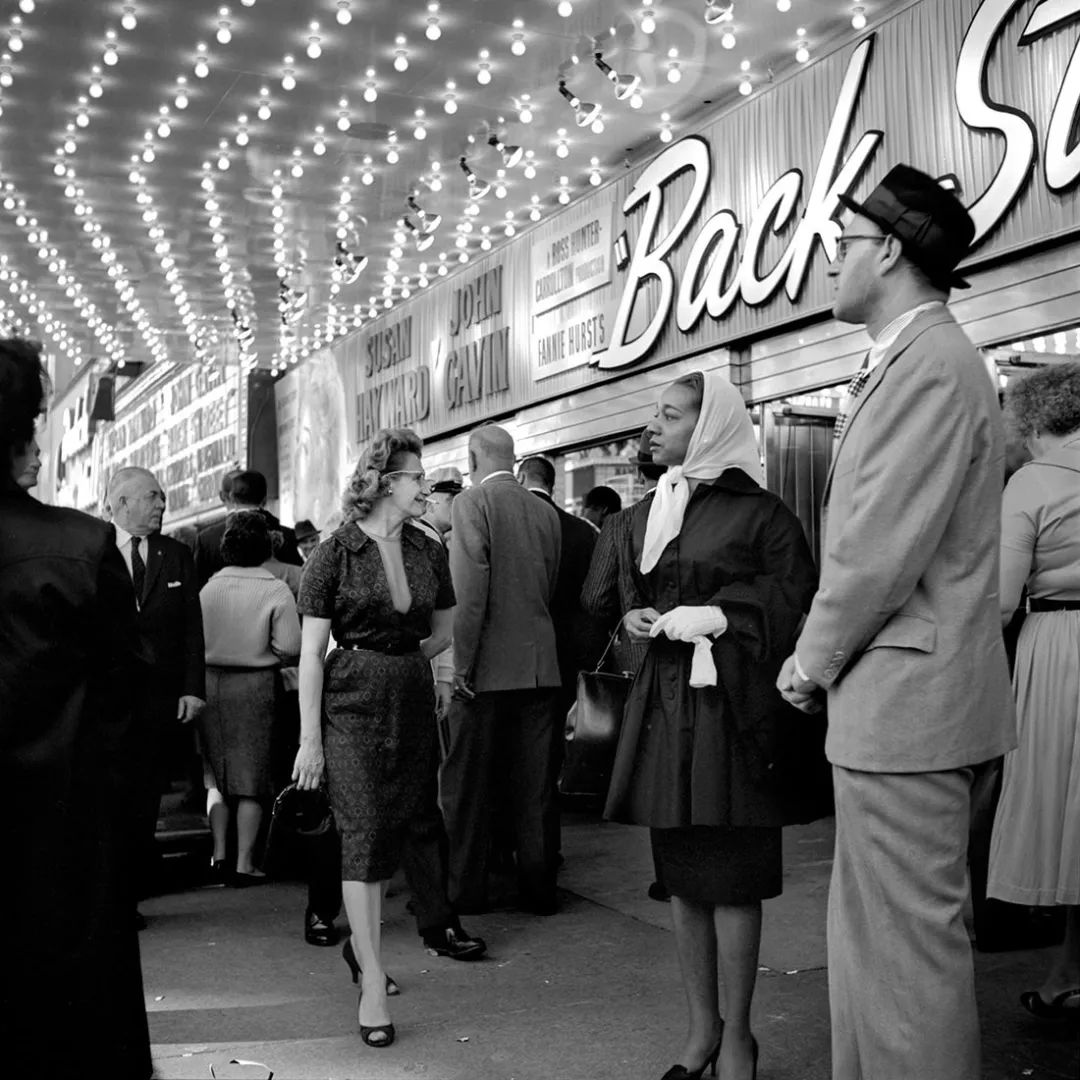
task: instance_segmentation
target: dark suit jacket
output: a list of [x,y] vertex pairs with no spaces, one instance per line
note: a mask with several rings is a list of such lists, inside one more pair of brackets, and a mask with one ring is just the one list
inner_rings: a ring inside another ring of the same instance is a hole
[[138,616],[138,628],[148,651],[153,673],[151,688],[153,696],[174,709],[179,696],[190,695],[205,699],[205,659],[202,617],[196,573],[191,553],[183,543],[157,534],[149,537],[144,592]]
[[[229,516],[200,530],[195,540],[194,556],[198,585],[200,589],[216,571],[222,569],[224,564],[220,551],[221,542],[229,521]],[[289,565],[302,566],[303,560],[298,549],[294,530],[283,525],[274,515],[264,510],[239,512],[260,512],[269,528],[281,532],[283,539],[282,549],[277,553],[278,560]]]
[[[643,500],[607,518],[602,527],[581,593],[581,607],[605,627],[610,635],[628,611],[645,606],[632,561],[631,539],[637,517],[647,517],[653,496],[650,492]],[[648,643],[632,641],[622,631],[617,648],[617,670],[637,671],[648,649]]]
[[576,688],[577,671],[591,668],[599,658],[606,641],[602,624],[582,609],[581,595],[597,540],[597,532],[589,523],[568,513],[556,505],[552,498],[544,492],[532,490],[533,494],[554,508],[560,523],[561,549],[558,575],[550,612],[555,629],[561,679],[565,690]]
[[450,546],[450,563],[457,602],[454,619],[455,674],[466,679],[477,692],[561,686],[550,607],[556,586],[561,544],[559,520],[553,508],[526,491],[511,474],[499,474],[458,494],[452,505],[453,540]]
[[[86,1048],[92,1044],[106,1056],[111,1075],[149,1077],[151,1066],[138,951],[121,842],[134,809],[135,761],[129,701],[141,675],[132,586],[109,525],[75,511],[44,506],[21,491],[0,491],[0,820],[4,823],[6,875],[0,896],[0,1030],[6,1074],[13,1076],[75,1076],[85,1071]],[[28,933],[27,912],[49,932]]]

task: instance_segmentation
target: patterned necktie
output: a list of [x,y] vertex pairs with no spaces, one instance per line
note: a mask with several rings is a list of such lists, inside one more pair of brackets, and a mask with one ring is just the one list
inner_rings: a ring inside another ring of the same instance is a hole
[[133,584],[137,601],[141,605],[146,574],[146,566],[140,551],[141,537],[136,536],[132,538],[132,555],[131,559]]
[[873,369],[869,367],[869,353],[868,353],[860,370],[848,385],[846,406],[847,410],[838,413],[833,432],[834,439],[839,440],[845,430],[854,402],[861,393],[873,372]]

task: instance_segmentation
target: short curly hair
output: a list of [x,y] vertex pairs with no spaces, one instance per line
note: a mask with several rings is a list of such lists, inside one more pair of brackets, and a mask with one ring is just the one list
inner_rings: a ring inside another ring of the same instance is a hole
[[1023,377],[1012,380],[1005,391],[1005,420],[1011,437],[1020,443],[1032,434],[1066,435],[1080,429],[1080,362],[1050,364]]
[[258,512],[244,512],[231,515],[221,541],[220,550],[225,566],[254,567],[262,565],[271,555],[271,539],[266,520]]
[[365,519],[371,512],[376,503],[388,493],[390,486],[384,475],[400,468],[406,456],[412,454],[419,456],[422,451],[422,440],[409,428],[387,428],[377,432],[370,446],[361,456],[343,494],[342,507],[345,523]]

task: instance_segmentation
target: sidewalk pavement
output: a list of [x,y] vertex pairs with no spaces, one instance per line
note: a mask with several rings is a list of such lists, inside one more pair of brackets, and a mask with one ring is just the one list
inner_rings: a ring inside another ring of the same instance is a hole
[[[684,1004],[666,906],[645,896],[652,877],[647,831],[576,817],[564,825],[563,911],[546,919],[507,911],[464,920],[468,929],[487,938],[490,955],[478,963],[460,963],[426,954],[405,909],[407,890],[398,891],[387,901],[383,942],[387,968],[401,984],[402,996],[389,999],[398,1041],[386,1051],[364,1047],[357,1032],[356,993],[339,950],[308,947],[301,936],[306,890],[296,883],[276,883],[252,889],[197,888],[156,898],[140,906],[150,923],[140,940],[157,1078],[263,1078],[267,1070],[228,1063],[233,1059],[262,1062],[281,1080],[655,1080],[675,1061],[685,1028]],[[767,904],[753,1026],[761,1049],[760,1080],[828,1080],[829,1040],[824,927],[832,832],[832,821],[785,830],[785,893]],[[1017,994],[1036,983],[1046,957],[1030,952],[975,955],[980,1009],[983,1022],[985,1080],[1076,1080],[1080,1073],[1078,1030],[1040,1024],[1018,1007]]]

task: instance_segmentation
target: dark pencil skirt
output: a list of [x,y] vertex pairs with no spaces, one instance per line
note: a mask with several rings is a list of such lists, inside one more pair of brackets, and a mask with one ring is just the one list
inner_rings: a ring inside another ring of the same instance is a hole
[[245,669],[206,665],[207,706],[199,720],[203,757],[217,787],[226,797],[270,798],[274,796],[272,773],[272,738],[276,706],[277,672],[275,668]]
[[737,827],[690,826],[668,829],[649,829],[655,863],[661,882],[673,896],[704,904],[719,905],[743,905],[777,896],[782,892],[782,830],[778,827]]

